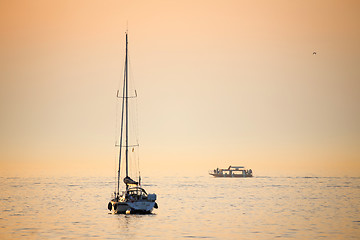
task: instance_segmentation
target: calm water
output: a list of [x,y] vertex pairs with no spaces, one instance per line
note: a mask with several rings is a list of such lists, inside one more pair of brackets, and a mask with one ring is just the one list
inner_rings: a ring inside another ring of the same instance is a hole
[[152,238],[156,239],[197,238],[230,239],[272,239],[276,238],[289,239],[360,239],[360,178],[317,178],[295,177],[256,177],[249,179],[217,179],[209,176],[191,177],[178,177],[167,177],[144,178],[144,187],[149,192],[157,192],[159,208],[150,215],[116,215],[108,214],[107,205],[114,187],[113,178],[96,177],[16,178],[0,177],[0,239],[133,239]]

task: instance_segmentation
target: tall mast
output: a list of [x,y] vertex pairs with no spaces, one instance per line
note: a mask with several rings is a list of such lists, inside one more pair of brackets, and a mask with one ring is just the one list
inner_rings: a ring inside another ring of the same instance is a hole
[[[125,70],[125,94],[126,110],[125,114],[126,118],[126,147],[125,145],[126,151],[125,149],[126,157],[126,177],[128,177],[128,145],[129,147],[128,140],[128,122],[129,118],[128,109],[128,34],[126,31],[126,51]],[[128,190],[128,186],[126,183],[126,187]]]
[[[116,197],[119,196],[120,181],[121,163],[122,154],[123,140],[122,142],[123,134],[124,116],[124,103],[125,97],[124,99],[125,93],[125,88],[127,81],[127,67],[126,69],[127,63],[127,56],[126,54],[125,63],[124,78],[122,96],[122,105],[121,110],[122,108],[121,118],[121,122],[120,139],[119,158],[118,173],[117,184],[117,188]],[[119,95],[119,90],[117,93],[117,97],[120,98]],[[127,34],[126,32],[126,36],[127,38]],[[127,44],[126,45],[127,47]]]

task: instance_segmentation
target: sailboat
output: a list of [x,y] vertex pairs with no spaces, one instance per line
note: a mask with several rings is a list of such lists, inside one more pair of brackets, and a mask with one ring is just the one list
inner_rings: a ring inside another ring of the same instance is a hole
[[[129,84],[128,77],[129,73],[128,48],[128,34],[126,31],[126,49],[125,58],[124,79],[122,91],[123,95],[121,97],[118,89],[117,94],[117,98],[122,99],[122,108],[120,126],[120,134],[118,166],[117,177],[117,182],[115,188],[113,199],[108,204],[108,209],[113,213],[123,213],[127,214],[132,213],[151,213],[154,208],[158,208],[156,201],[156,194],[148,194],[141,186],[141,179],[140,174],[137,182],[130,175],[130,171],[129,167],[134,165],[129,164],[129,149],[134,150],[133,146],[129,145],[129,105],[128,100],[138,96],[135,89],[135,96],[129,96]],[[121,164],[122,160],[125,160],[125,176],[123,180],[126,189],[120,192],[121,169]],[[124,157],[123,151],[125,155]]]

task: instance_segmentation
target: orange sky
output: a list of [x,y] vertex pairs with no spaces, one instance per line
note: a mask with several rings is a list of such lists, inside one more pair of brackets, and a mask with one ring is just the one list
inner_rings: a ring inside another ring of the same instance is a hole
[[141,166],[144,174],[190,173],[204,175],[208,169],[233,165],[246,165],[254,170],[255,175],[337,175],[360,176],[360,18],[358,1],[167,1],[37,1],[0,1],[0,160],[1,174],[75,173],[113,174],[116,102],[115,93],[123,72],[126,22],[129,28],[131,72],[139,94],[138,98]]

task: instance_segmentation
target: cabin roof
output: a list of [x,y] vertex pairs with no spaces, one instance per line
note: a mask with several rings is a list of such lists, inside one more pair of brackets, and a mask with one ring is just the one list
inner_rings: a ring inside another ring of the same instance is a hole
[[246,168],[243,166],[229,166],[229,168]]
[[145,191],[146,190],[140,187],[132,187],[128,189],[127,192],[132,191],[141,191],[145,193],[146,194],[148,193]]

